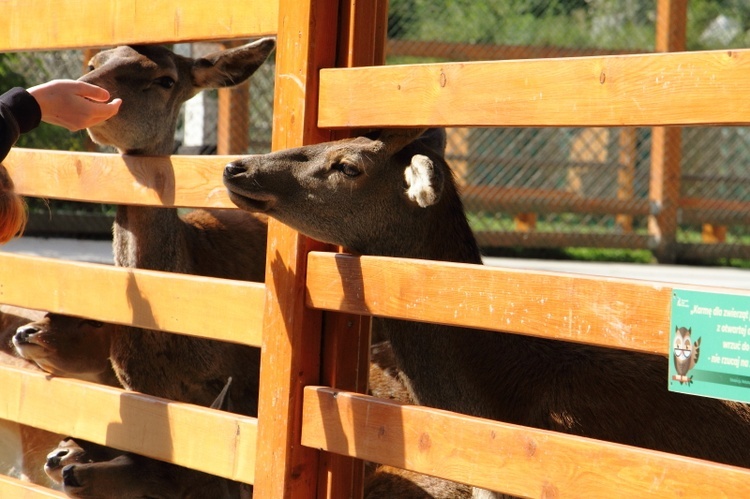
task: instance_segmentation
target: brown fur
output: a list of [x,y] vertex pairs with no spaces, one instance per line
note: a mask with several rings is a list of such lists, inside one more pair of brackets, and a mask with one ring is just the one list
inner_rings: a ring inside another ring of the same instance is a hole
[[18,327],[13,337],[13,344],[19,356],[33,362],[46,372],[60,376],[75,378],[112,386],[121,386],[113,370],[109,360],[111,331],[115,326],[92,320],[52,313],[47,313],[42,319]]
[[[668,361],[663,357],[502,333],[478,331],[431,324],[374,318],[373,332],[390,340],[399,367],[415,400],[420,404],[513,423],[554,430],[742,466],[750,468],[750,409],[747,405],[668,392],[666,385]],[[244,210],[265,213],[301,232],[322,241],[346,247],[355,253],[429,259],[479,264],[482,260],[458,195],[451,171],[445,162],[440,139],[433,138],[435,131],[413,141],[422,131],[392,129],[376,135],[247,157],[226,166],[223,178],[233,201]]]
[[[0,419],[0,433],[8,437],[15,436],[14,440],[21,446],[16,447],[6,440],[5,444],[0,446],[0,471],[4,474],[16,474],[33,483],[48,486],[53,485],[42,472],[42,466],[48,449],[60,439],[61,435],[36,428]],[[11,342],[12,337],[18,327],[30,321],[41,317],[44,312],[5,305],[0,305],[0,364],[25,369],[36,372],[40,372],[40,368],[35,364],[16,355]]]
[[[179,56],[165,48],[155,46],[119,47],[101,52],[92,58],[89,72],[81,80],[106,88],[113,98],[122,98],[123,102],[116,116],[88,130],[94,142],[115,147],[123,154],[162,156],[171,154],[178,114],[181,104],[204,88],[216,88],[238,84],[248,78],[265,60],[274,47],[273,39],[263,39],[256,42],[196,59]],[[121,266],[254,281],[264,280],[267,221],[264,216],[255,216],[235,210],[195,210],[181,218],[176,208],[120,205],[116,215],[113,247],[116,266]],[[109,357],[118,379],[126,388],[174,400],[210,406],[229,378],[233,380],[223,408],[249,415],[257,414],[259,349],[240,345],[137,328],[105,325],[105,333],[110,342]],[[71,496],[121,498],[141,497],[149,491],[170,498],[224,497],[243,498],[239,484],[191,470],[127,453],[110,451],[96,455],[103,460],[61,468],[66,493]],[[74,444],[90,460],[96,459]]]
[[[151,46],[121,47],[101,52],[92,58],[89,72],[80,79],[106,88],[113,98],[122,98],[123,102],[117,116],[88,130],[96,143],[114,146],[123,154],[166,155],[171,153],[178,114],[181,104],[204,88],[215,88],[242,83],[261,65],[274,47],[273,39],[262,39],[254,43],[195,59],[180,56],[162,47]],[[266,219],[233,210],[196,210],[181,219],[176,208],[123,205],[118,207],[114,229],[114,253],[116,265],[122,266],[246,280],[263,281],[265,266]],[[257,405],[259,352],[256,348],[135,328],[117,329],[111,339],[111,361],[120,381],[127,388],[179,401],[209,405],[228,377],[233,377],[232,394],[236,411],[255,416]]]

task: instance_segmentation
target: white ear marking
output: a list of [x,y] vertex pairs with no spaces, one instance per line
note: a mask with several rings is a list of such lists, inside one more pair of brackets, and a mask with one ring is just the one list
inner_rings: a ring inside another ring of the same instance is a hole
[[438,200],[442,192],[442,175],[434,167],[434,163],[426,156],[418,154],[413,157],[410,165],[406,168],[404,173],[406,182],[408,186],[407,192],[407,196],[421,207],[425,208],[435,204]]

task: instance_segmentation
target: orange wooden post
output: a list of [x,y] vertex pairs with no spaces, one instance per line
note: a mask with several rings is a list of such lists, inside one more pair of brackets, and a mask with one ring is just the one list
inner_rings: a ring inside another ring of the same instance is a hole
[[[325,314],[324,325],[322,383],[343,390],[365,393],[368,389],[371,318],[366,316],[330,312]],[[386,61],[384,52],[387,24],[387,1],[358,2],[354,0],[340,0],[340,31],[337,67],[347,67],[381,65]],[[361,497],[363,488],[364,464],[362,460],[336,454],[323,452],[320,456],[318,497],[336,498],[343,497]],[[341,130],[334,133],[337,139],[352,135],[349,131]]]
[[[300,445],[302,390],[305,385],[319,382],[320,360],[321,313],[305,307],[305,276],[307,251],[324,246],[305,237],[272,219],[269,226],[266,278],[266,300],[261,361],[257,458],[254,497],[279,499],[316,497],[319,451]],[[329,140],[330,134],[317,128],[318,69],[335,65],[338,0],[279,0],[279,12],[272,148],[275,150]]]
[[[246,81],[236,87],[220,89],[218,91],[217,151],[219,155],[242,154],[248,152],[250,119],[249,111],[250,89],[250,82]],[[227,48],[240,45],[239,41],[226,44]]]
[[[617,197],[620,200],[634,201],[634,183],[637,155],[637,144],[636,129],[628,127],[621,130],[619,136],[619,153],[617,179],[618,184]],[[621,214],[616,216],[616,223],[622,233],[631,233],[633,225],[633,215]]]
[[[659,262],[670,262],[676,259],[677,212],[680,194],[681,156],[681,128],[653,127],[652,131],[651,164],[649,197],[652,211],[648,221],[648,230],[655,243],[653,251]],[[657,4],[656,43],[655,48],[657,52],[685,51],[686,42],[687,0],[659,0]]]

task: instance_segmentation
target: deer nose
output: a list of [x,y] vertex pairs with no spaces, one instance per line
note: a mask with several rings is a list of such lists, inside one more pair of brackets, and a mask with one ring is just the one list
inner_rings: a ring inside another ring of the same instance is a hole
[[224,174],[224,178],[229,178],[246,173],[247,169],[242,159],[228,163],[225,167]]
[[35,327],[30,325],[26,325],[18,328],[13,338],[13,343],[19,343],[23,344],[28,342],[30,336],[38,332],[38,329]]
[[62,459],[67,453],[67,451],[62,451],[62,450],[48,456],[46,462],[46,466],[49,468],[55,468],[59,467]]
[[80,484],[75,476],[75,465],[68,465],[63,468],[62,474],[63,480],[63,485],[71,487],[80,487]]

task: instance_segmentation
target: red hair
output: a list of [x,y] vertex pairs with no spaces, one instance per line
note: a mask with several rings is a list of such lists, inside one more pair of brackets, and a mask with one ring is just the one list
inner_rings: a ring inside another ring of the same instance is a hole
[[14,189],[14,184],[5,167],[0,164],[0,244],[4,244],[22,233],[26,225],[28,215],[25,202],[22,197],[17,194]]

